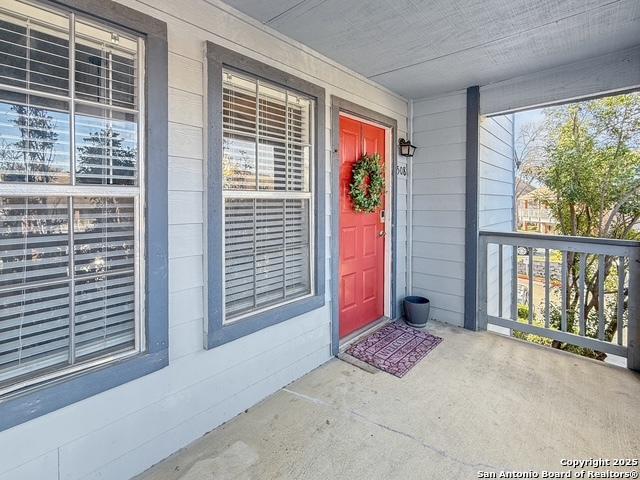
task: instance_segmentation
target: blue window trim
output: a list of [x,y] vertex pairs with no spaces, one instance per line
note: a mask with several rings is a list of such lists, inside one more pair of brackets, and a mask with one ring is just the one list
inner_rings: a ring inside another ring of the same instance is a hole
[[66,376],[13,393],[0,399],[0,431],[10,428],[158,370],[168,365],[168,136],[168,61],[167,28],[164,22],[109,0],[56,0],[42,3],[84,14],[131,30],[145,37],[146,105],[145,117],[146,185],[153,188],[147,188],[145,211],[145,249],[146,253],[145,276],[145,315],[146,350],[139,354]]
[[[208,287],[208,321],[205,326],[206,330],[205,348],[210,349],[321,307],[325,304],[325,116],[325,90],[312,83],[213,43],[207,41],[208,91],[208,140],[207,213]],[[314,191],[315,212],[314,251],[315,290],[313,295],[251,315],[229,324],[223,324],[224,287],[223,282],[223,220],[224,210],[222,194],[223,185],[222,156],[222,68],[229,68],[307,95],[315,100]]]

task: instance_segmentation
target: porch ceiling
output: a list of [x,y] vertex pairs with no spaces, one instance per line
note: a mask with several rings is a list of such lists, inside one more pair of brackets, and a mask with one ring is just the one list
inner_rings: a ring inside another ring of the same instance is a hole
[[640,3],[636,0],[431,0],[355,0],[224,0],[230,5],[263,23],[408,98],[419,98],[463,88],[476,84],[483,85],[630,47],[640,44]]

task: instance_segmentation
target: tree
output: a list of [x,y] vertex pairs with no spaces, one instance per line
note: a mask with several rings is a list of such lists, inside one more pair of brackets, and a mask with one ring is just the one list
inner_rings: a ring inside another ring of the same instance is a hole
[[7,118],[11,118],[10,123],[15,126],[16,132],[8,131],[9,138],[18,138],[13,142],[8,142],[4,139],[0,139],[0,169],[4,172],[3,181],[10,181],[48,183],[54,180],[55,176],[62,171],[54,165],[56,153],[55,147],[58,142],[57,122],[47,109],[28,105],[14,104],[9,109],[12,115],[7,114]]
[[520,191],[523,183],[529,184],[536,179],[536,176],[544,161],[544,123],[530,122],[523,125],[518,130],[518,134],[515,139],[514,160],[515,181],[516,181],[515,187],[516,193]]
[[24,181],[25,175],[23,172],[24,168],[23,156],[16,150],[14,142],[7,142],[4,138],[0,138],[0,180],[9,182],[10,181]]
[[[565,235],[623,239],[639,239],[640,233],[634,229],[640,218],[640,94],[627,94],[551,108],[546,111],[545,160],[544,166],[535,172],[536,179],[548,188],[548,196],[544,200],[558,222],[558,233]],[[597,255],[587,259],[585,272],[586,284],[584,319],[588,330],[597,334],[597,313],[605,305],[599,305],[599,269]],[[578,255],[568,252],[567,265],[569,277],[567,295],[569,330],[575,332],[580,308],[579,282],[580,266]],[[611,341],[618,329],[615,312],[606,312],[605,340]],[[613,257],[606,257],[604,265],[605,279],[616,267]]]
[[83,183],[131,184],[133,180],[133,170],[135,166],[136,149],[124,145],[120,133],[112,128],[103,128],[97,131],[93,132],[83,139],[83,143],[77,148],[78,152],[76,172],[84,177]]
[[537,184],[536,177],[537,172],[539,171],[544,160],[544,123],[539,121],[531,121],[524,124],[517,129],[517,135],[515,139],[514,152],[515,193],[514,210],[514,225],[521,229],[519,206],[521,197],[528,194],[531,190],[535,190],[534,184]]

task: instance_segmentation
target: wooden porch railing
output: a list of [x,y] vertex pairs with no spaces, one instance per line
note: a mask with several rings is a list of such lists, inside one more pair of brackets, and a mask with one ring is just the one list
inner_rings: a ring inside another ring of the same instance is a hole
[[[626,358],[628,368],[640,371],[640,242],[620,240],[507,232],[494,232],[482,231],[479,236],[478,281],[479,328],[484,329],[491,324],[577,346]],[[528,264],[525,274],[517,268],[517,259]],[[528,313],[520,307],[524,304],[528,307]]]

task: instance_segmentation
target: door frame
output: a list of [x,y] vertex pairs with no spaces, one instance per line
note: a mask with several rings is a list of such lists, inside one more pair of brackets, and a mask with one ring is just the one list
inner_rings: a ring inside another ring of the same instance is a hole
[[345,116],[383,128],[387,132],[385,138],[387,152],[385,176],[388,187],[385,200],[385,209],[387,213],[385,220],[385,229],[387,233],[385,245],[385,257],[384,266],[385,270],[384,315],[395,320],[397,307],[396,295],[397,209],[396,179],[397,153],[397,120],[339,97],[332,95],[331,100],[331,201],[331,263],[330,267],[331,275],[331,350],[333,355],[338,355],[340,346],[339,327],[339,281],[340,261],[339,257],[340,243],[338,234],[340,227],[340,197],[338,193],[340,189],[340,115]]

